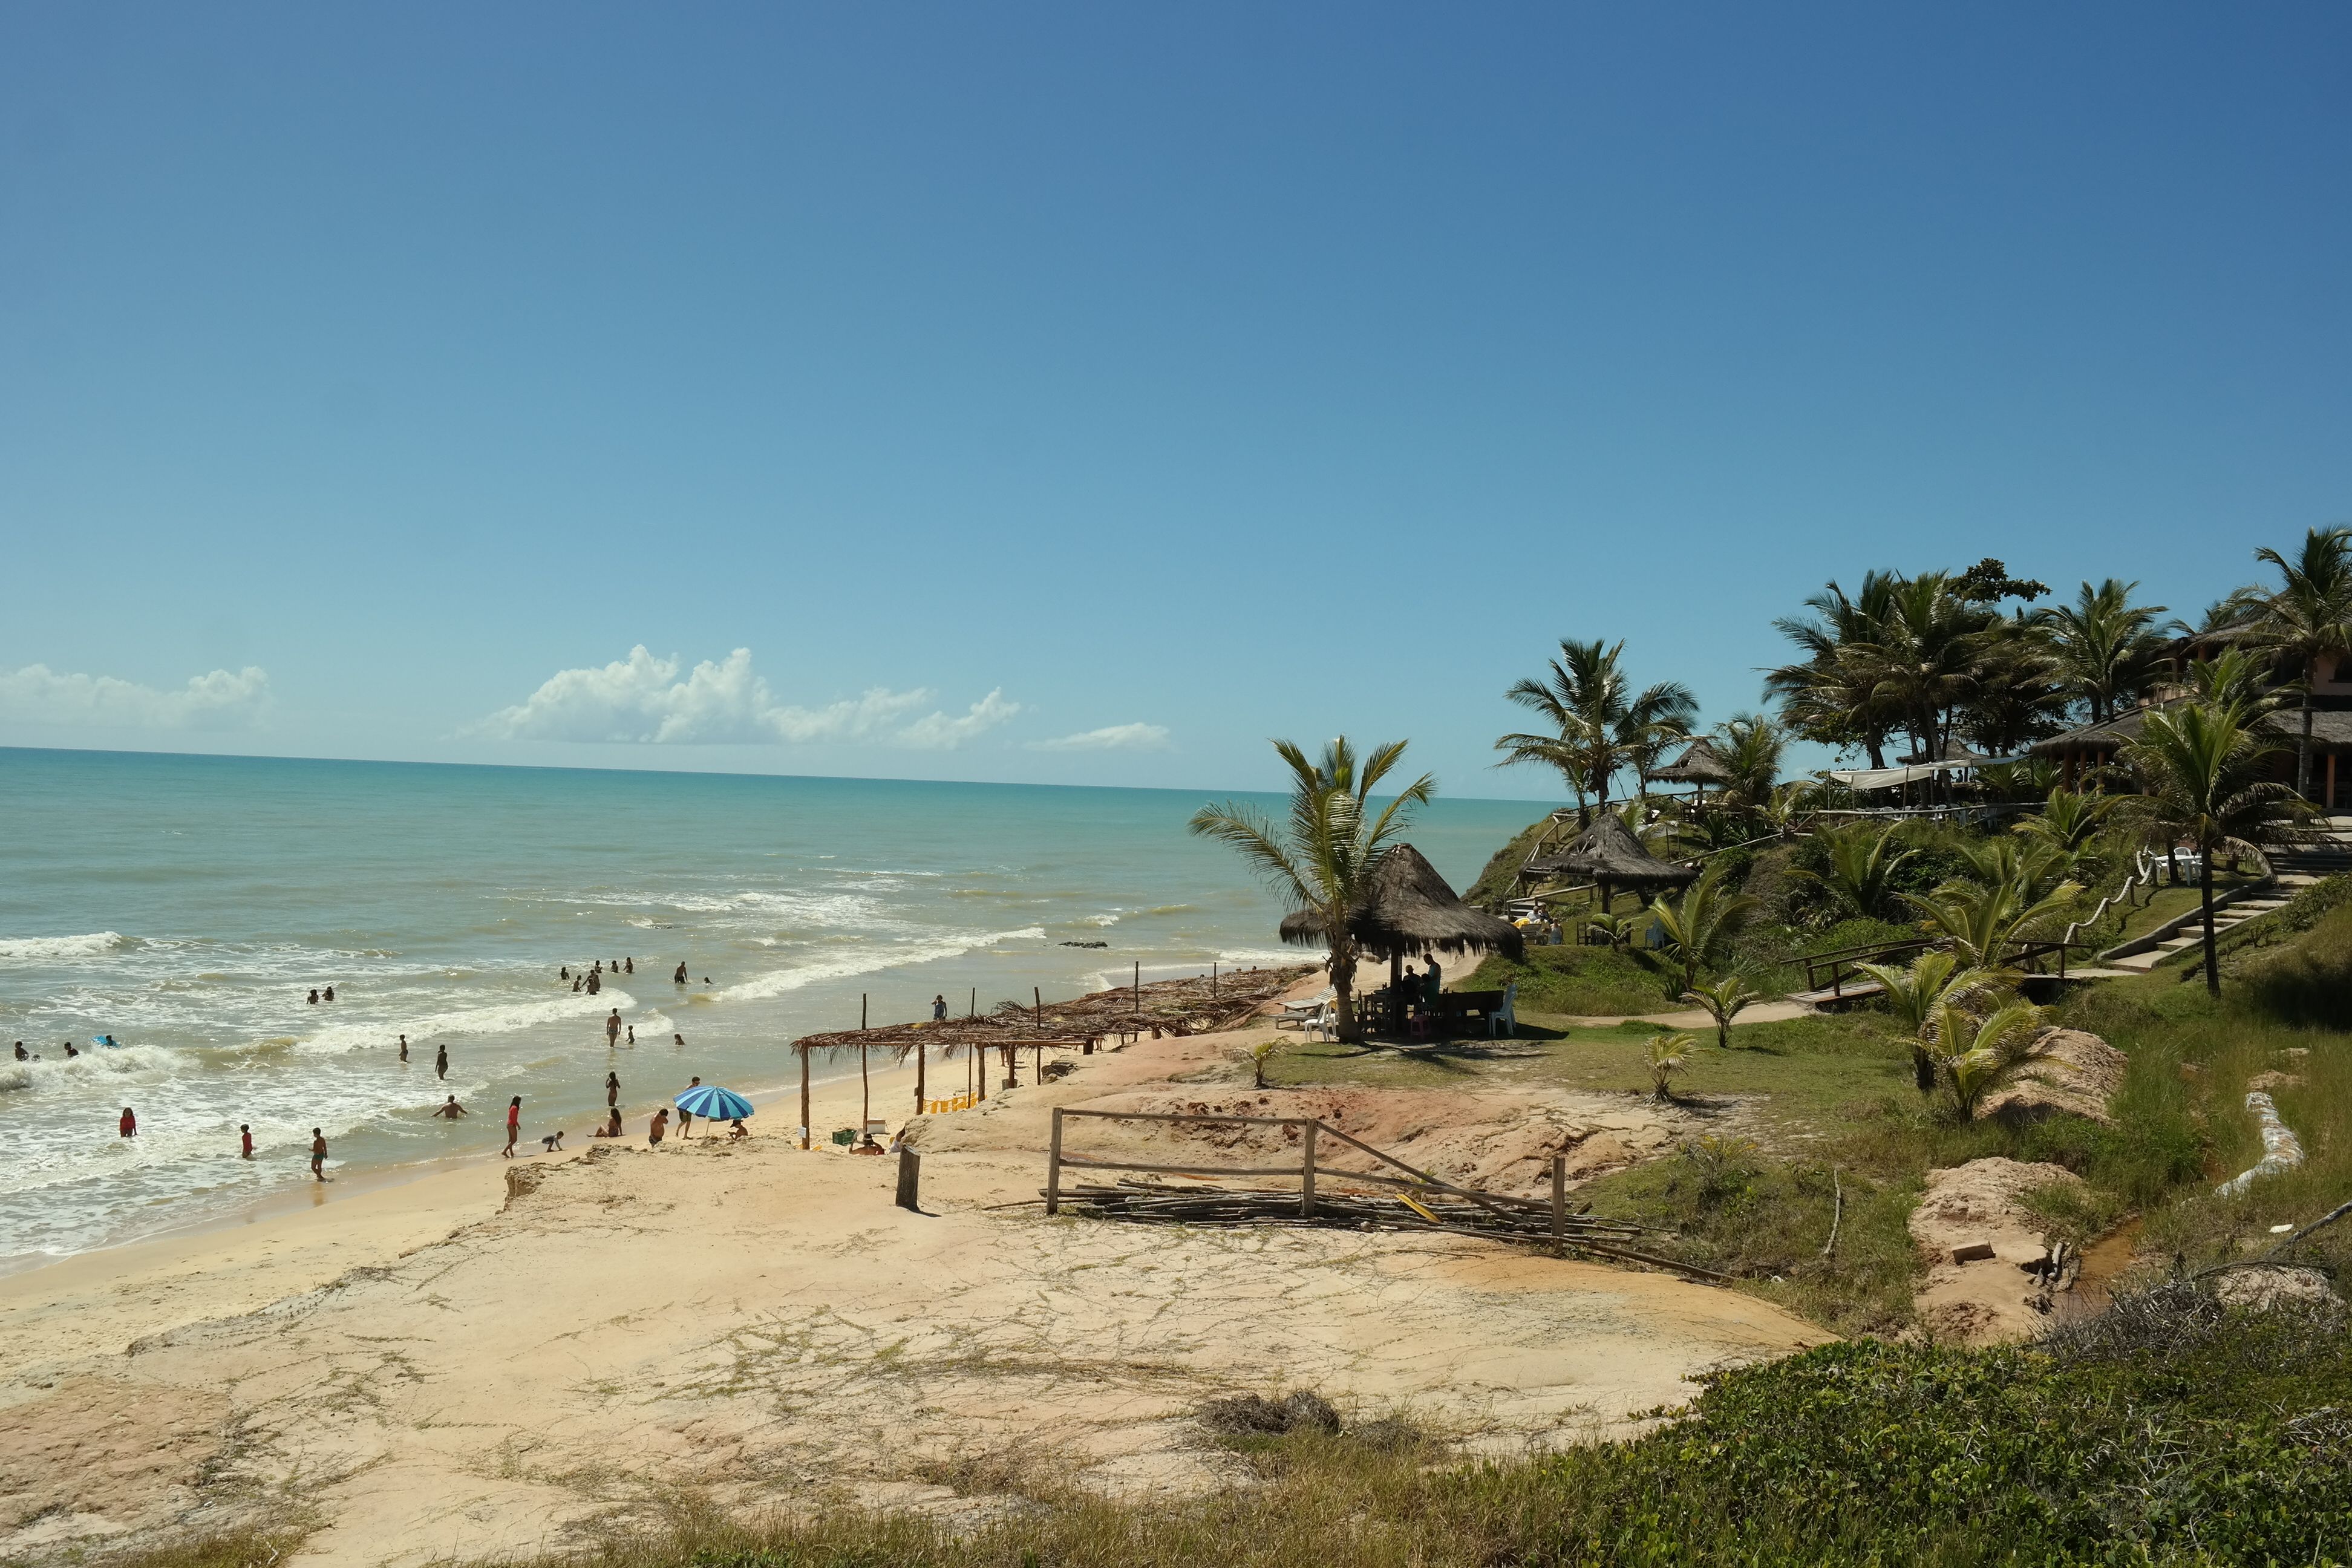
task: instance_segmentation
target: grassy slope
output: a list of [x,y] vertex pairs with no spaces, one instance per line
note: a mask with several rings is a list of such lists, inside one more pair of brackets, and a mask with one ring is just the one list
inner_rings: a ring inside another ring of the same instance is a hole
[[1482,909],[1496,910],[1517,891],[1516,877],[1539,835],[1549,826],[1549,813],[1530,824],[1492,856],[1473,885],[1462,894],[1464,900]]

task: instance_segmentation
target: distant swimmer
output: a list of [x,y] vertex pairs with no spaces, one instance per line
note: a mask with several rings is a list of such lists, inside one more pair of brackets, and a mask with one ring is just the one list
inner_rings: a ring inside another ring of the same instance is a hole
[[620,1085],[616,1072],[608,1072],[604,1086],[607,1091],[607,1100],[608,1107],[616,1107]]
[[254,1149],[254,1142],[248,1124],[240,1124],[240,1158],[249,1161],[253,1158]]
[[560,968],[560,978],[567,981],[572,979],[567,965]]
[[634,1025],[627,1026],[626,1035],[626,1044],[633,1047],[636,1044],[634,1032]]
[[126,1139],[133,1137],[137,1131],[136,1118],[131,1108],[125,1105],[121,1111],[119,1125],[120,1136]]
[[329,1180],[323,1175],[323,1165],[328,1154],[328,1146],[321,1128],[314,1127],[312,1142],[310,1148],[310,1167],[315,1180],[322,1182]]
[[398,1051],[398,1059],[405,1064],[409,1059],[409,1047],[404,1034],[399,1036]]
[[320,999],[319,991],[313,987],[309,993],[307,999],[308,1004],[314,1005],[318,1003]]
[[436,1079],[446,1079],[448,1064],[448,1058],[446,1043],[436,1047]]
[[510,1158],[519,1135],[521,1100],[520,1096],[512,1097],[507,1116],[507,1140],[502,1151],[502,1156]]
[[22,1061],[32,1059],[24,1044],[21,1040],[16,1040],[14,1046],[14,1054],[16,1060]]
[[62,1043],[65,1054],[68,1058],[74,1058],[79,1057],[80,1053],[71,1041],[68,1040]]
[[619,1034],[623,1025],[616,1007],[610,1014],[605,1023],[605,1032],[607,1036],[609,1048],[616,1046]]
[[592,968],[591,973],[601,973],[604,967],[603,961],[600,959],[595,961]]
[[657,1110],[649,1124],[648,1138],[649,1146],[657,1145],[662,1142],[666,1132],[669,1111],[666,1108]]
[[944,1021],[947,1016],[947,1006],[943,994],[935,994],[932,1009],[932,1021]]
[[634,974],[634,963],[633,955],[625,957],[624,967],[625,973]]
[[323,992],[323,1001],[332,1003],[336,998],[333,985],[328,985]]
[[684,962],[679,962],[673,977],[674,984],[685,984],[688,983],[688,968]]
[[673,1038],[674,1047],[682,1049],[685,1044],[682,1034],[674,1032]]
[[712,984],[710,977],[707,976],[703,976],[702,984],[707,986]]
[[583,990],[583,979],[574,979],[572,984],[572,990],[576,994]]
[[453,1094],[446,1098],[444,1106],[437,1108],[433,1114],[436,1118],[454,1120],[465,1117],[469,1113],[457,1102]]
[[599,972],[592,971],[588,977],[585,993],[592,995],[598,994],[601,991],[602,983]]

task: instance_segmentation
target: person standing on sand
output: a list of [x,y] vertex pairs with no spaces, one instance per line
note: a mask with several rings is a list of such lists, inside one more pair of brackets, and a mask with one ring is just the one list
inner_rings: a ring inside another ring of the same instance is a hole
[[606,1088],[608,1108],[617,1107],[617,1099],[620,1084],[616,1072],[608,1071],[604,1087]]
[[126,1105],[121,1110],[119,1125],[119,1135],[122,1138],[131,1138],[135,1136],[137,1129],[136,1119],[131,1108]]
[[[684,1138],[690,1137],[693,1116],[691,1112],[684,1110],[681,1106],[679,1112],[680,1136]],[[698,1075],[693,1078],[688,1087],[689,1091],[694,1088],[699,1087],[702,1081]]]
[[328,1180],[323,1173],[323,1164],[328,1153],[328,1146],[321,1129],[314,1126],[310,1154],[310,1167],[315,1180],[324,1182]]
[[446,1043],[436,1046],[436,1080],[446,1079],[448,1064],[448,1057]]
[[622,1022],[616,1007],[611,1011],[605,1023],[605,1032],[607,1036],[608,1049],[616,1047]]
[[511,1158],[513,1150],[519,1136],[519,1131],[521,1099],[519,1095],[511,1099],[507,1117],[507,1134],[506,1142],[502,1150],[502,1157]]
[[249,1161],[253,1158],[254,1142],[248,1124],[241,1124],[240,1129],[241,1156],[243,1160]]

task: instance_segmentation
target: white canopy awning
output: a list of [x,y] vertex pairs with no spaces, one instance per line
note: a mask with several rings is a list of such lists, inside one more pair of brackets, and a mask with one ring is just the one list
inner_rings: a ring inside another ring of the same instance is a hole
[[1857,791],[1874,791],[1909,784],[1932,777],[1939,773],[1967,771],[1982,764],[1972,762],[1945,762],[1880,769],[1831,770],[1823,775],[1830,780]]

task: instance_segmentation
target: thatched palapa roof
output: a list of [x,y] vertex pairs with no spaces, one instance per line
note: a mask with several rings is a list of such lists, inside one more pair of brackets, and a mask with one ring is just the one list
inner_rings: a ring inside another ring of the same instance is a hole
[[1728,784],[1736,781],[1736,773],[1724,761],[1707,738],[1695,739],[1677,762],[1643,774],[1645,782]]
[[1018,1016],[1003,1014],[919,1021],[818,1034],[796,1039],[790,1047],[796,1052],[827,1049],[863,1049],[903,1059],[921,1046],[946,1056],[956,1050],[1049,1045],[1082,1046],[1087,1037],[1043,1026],[1024,1008]]
[[1665,886],[1690,883],[1700,874],[1696,868],[1671,865],[1652,856],[1615,812],[1603,810],[1591,825],[1558,852],[1528,862],[1525,871],[1537,876],[1580,878],[1616,886]]
[[[1454,954],[1471,949],[1504,951],[1516,960],[1523,956],[1524,940],[1517,929],[1498,918],[1464,904],[1434,868],[1410,844],[1398,844],[1387,849],[1372,871],[1368,896],[1349,921],[1349,930],[1363,949],[1383,958],[1440,951]],[[1328,941],[1323,921],[1317,911],[1300,910],[1285,918],[1278,931],[1283,942],[1299,945],[1318,945]]]
[[1298,965],[1219,972],[1114,988],[1038,1006],[1009,1001],[1001,1004],[993,1018],[1037,1035],[1064,1035],[1083,1039],[1156,1030],[1178,1036],[1213,1033],[1238,1026],[1255,1014],[1262,1005],[1284,994],[1309,972],[1309,966]]

